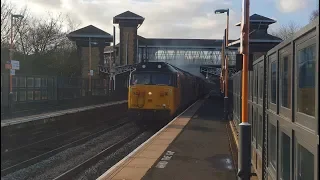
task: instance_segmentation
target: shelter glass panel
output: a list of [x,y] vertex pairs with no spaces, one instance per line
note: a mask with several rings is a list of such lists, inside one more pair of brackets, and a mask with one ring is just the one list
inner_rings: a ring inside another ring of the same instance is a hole
[[277,164],[276,153],[277,155],[277,131],[276,126],[270,123],[269,124],[269,129],[268,127],[269,133],[269,138],[268,143],[269,141],[269,166],[270,166],[275,170],[276,170]]
[[277,104],[276,103],[276,99],[277,81],[276,77],[277,69],[276,61],[273,61],[271,64],[271,103]]
[[291,60],[289,56],[289,55],[282,57],[280,62],[281,72],[281,104],[282,106],[290,109],[291,107]]
[[314,155],[304,147],[302,145],[298,144],[297,155],[297,178],[295,179],[300,180],[314,180]]
[[258,142],[257,143],[259,148],[262,149],[263,139],[263,119],[261,114],[259,114],[258,124],[257,139]]
[[307,47],[300,50],[299,49],[298,56],[298,75],[297,73],[298,79],[297,101],[297,111],[311,116],[315,116],[315,69],[316,63],[315,59],[316,55],[316,45],[314,44],[312,45]]
[[263,67],[264,69],[262,62],[259,67],[260,71],[259,69],[260,76],[259,74],[259,98],[262,99],[263,97],[264,82],[263,71],[264,73]]
[[291,140],[289,136],[282,132],[281,133],[281,154],[280,171],[280,179],[283,180],[290,180],[290,171],[291,157],[290,153],[291,145]]

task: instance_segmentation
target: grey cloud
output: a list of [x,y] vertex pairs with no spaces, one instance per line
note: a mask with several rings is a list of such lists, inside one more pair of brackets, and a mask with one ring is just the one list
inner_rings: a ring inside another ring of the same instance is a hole
[[[150,1],[144,0],[94,0],[90,1],[78,0],[50,0],[32,0],[33,3],[36,3],[42,6],[46,9],[50,6],[58,7],[62,12],[67,13],[73,18],[80,20],[83,27],[84,26],[91,24],[112,34],[112,18],[121,13],[128,10],[145,17],[145,23],[138,29],[138,34],[145,37],[164,38],[164,37],[171,38],[222,38],[227,16],[223,15],[213,15],[214,9],[232,7],[231,1],[207,0],[154,0]],[[231,25],[230,38],[238,38],[240,29],[232,25],[240,21],[240,15],[231,11],[230,24]],[[117,40],[119,36],[117,32]]]

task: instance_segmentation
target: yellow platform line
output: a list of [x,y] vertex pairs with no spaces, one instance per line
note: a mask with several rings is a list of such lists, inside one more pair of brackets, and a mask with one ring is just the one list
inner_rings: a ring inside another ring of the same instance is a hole
[[[142,178],[147,172],[155,163],[167,148],[181,132],[191,119],[194,114],[195,114],[202,104],[203,104],[204,100],[199,100],[193,104],[170,122],[145,142],[124,158],[97,179],[100,180],[119,180],[117,179],[126,180],[137,180]],[[183,116],[188,110],[189,116],[183,117]],[[176,125],[178,126],[171,126]]]

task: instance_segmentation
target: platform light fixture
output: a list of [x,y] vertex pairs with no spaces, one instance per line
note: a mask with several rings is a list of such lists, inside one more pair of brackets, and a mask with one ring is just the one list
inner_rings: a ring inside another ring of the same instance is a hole
[[[10,63],[12,59],[13,61],[13,37],[14,39],[13,30],[13,21],[15,18],[18,19],[23,19],[24,17],[23,15],[19,14],[11,14],[10,21],[10,48],[9,57]],[[13,98],[12,83],[13,75],[9,71],[9,100],[9,107],[10,115],[12,115],[13,109]]]
[[225,54],[228,54],[228,45],[229,39],[228,41],[229,27],[229,9],[217,9],[216,11],[215,9],[215,14],[220,14],[227,13],[227,21],[226,26],[227,26],[225,30],[224,35],[225,35],[223,39],[224,39],[223,48],[223,55],[222,53],[224,63],[224,67],[223,67],[225,72],[224,75],[224,85],[223,83],[224,89],[223,87],[225,95],[224,100],[224,119],[227,120],[228,118],[228,56]]

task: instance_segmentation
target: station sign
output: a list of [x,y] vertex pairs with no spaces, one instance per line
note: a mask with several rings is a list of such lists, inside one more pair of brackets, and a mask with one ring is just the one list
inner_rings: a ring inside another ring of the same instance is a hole
[[13,75],[14,77],[15,73],[15,69],[10,69],[10,75]]
[[16,60],[11,60],[11,69],[15,70],[19,70],[20,68],[20,62]]

